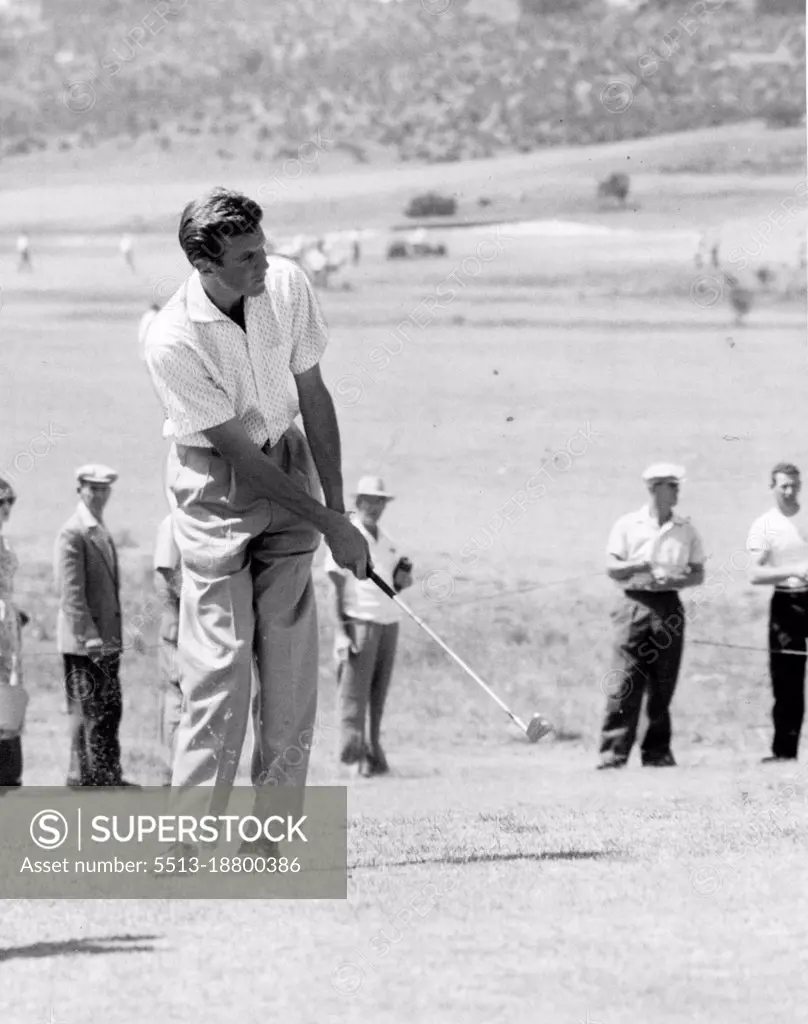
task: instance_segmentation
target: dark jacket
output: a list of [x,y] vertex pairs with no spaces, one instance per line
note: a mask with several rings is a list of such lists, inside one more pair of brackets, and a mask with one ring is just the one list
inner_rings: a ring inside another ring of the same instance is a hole
[[54,572],[60,600],[57,623],[57,646],[60,653],[82,655],[87,653],[84,645],[87,640],[100,638],[105,646],[105,653],[119,652],[122,647],[122,629],[118,558],[111,540],[111,559],[106,555],[99,525],[84,504],[80,503],[75,513],[62,528],[56,540],[54,555]]

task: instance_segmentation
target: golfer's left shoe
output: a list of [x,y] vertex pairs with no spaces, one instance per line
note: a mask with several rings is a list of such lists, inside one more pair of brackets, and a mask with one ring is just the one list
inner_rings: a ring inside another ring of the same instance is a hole
[[343,746],[340,756],[341,763],[345,765],[356,765],[361,763],[364,755],[364,745],[361,736],[352,736]]
[[389,773],[390,769],[385,756],[381,748],[377,748],[375,751],[366,753],[361,766],[360,773],[365,777],[371,777]]
[[151,869],[151,874],[161,877],[184,876],[193,873],[193,860],[199,860],[199,850],[194,844],[183,842],[174,842],[165,849],[165,853],[153,862]]
[[243,840],[238,850],[238,856],[243,858],[249,856],[254,858],[261,857],[267,859],[273,858],[276,859],[281,855],[278,843],[272,841],[263,836],[251,841]]

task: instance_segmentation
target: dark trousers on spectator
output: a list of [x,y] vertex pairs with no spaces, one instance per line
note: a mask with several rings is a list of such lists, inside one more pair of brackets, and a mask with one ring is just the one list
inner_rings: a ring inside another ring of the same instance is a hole
[[17,736],[11,739],[0,740],[0,788],[11,787],[17,787],[22,785],[23,760],[21,737]]
[[771,598],[769,630],[770,670],[774,700],[772,713],[774,728],[772,754],[777,757],[796,758],[804,714],[805,657],[794,654],[779,653],[789,650],[805,651],[808,634],[808,592],[792,593],[775,590]]
[[608,700],[602,728],[600,750],[602,762],[627,762],[636,737],[643,697],[647,693],[646,708],[648,726],[641,745],[642,763],[653,762],[670,753],[671,729],[669,707],[675,691],[683,647],[685,620],[682,604],[676,591],[658,592],[627,591],[612,614],[615,635],[612,666],[601,684]]
[[122,778],[118,732],[122,715],[122,698],[119,677],[120,656],[105,657],[96,662],[85,656],[64,654],[65,682],[71,741],[70,762],[67,779],[67,786],[112,786],[121,784]]
[[[388,624],[354,621],[352,630],[359,653],[353,654],[340,666],[338,674],[338,700],[340,720],[340,758],[346,764],[356,763],[369,753],[374,756],[381,751],[380,736],[382,717],[392,675],[399,630],[399,623]],[[366,718],[369,726],[366,743]]]

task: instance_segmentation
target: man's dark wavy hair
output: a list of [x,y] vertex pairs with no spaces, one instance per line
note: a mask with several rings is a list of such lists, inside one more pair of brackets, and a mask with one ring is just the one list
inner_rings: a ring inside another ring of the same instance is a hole
[[238,192],[218,187],[201,197],[188,203],[182,212],[178,235],[180,244],[190,263],[196,267],[200,260],[207,260],[220,266],[229,241],[234,237],[255,232],[261,223],[263,212],[259,204]]
[[778,462],[773,468],[771,472],[771,486],[775,485],[777,475],[782,474],[790,476],[800,477],[800,472],[796,465],[788,462]]

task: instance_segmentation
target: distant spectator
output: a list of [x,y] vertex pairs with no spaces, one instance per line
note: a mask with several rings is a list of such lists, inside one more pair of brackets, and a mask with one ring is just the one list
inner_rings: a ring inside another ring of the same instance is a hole
[[328,260],[324,252],[324,242],[320,239],[316,245],[306,250],[303,257],[303,264],[304,268],[310,275],[315,287],[327,287],[328,283]]
[[133,240],[130,234],[126,234],[121,239],[119,247],[121,255],[126,265],[134,272],[135,270],[133,250]]
[[30,248],[30,243],[27,235],[21,233],[17,239],[16,245],[18,256],[18,272],[25,270],[32,270],[32,264]]

